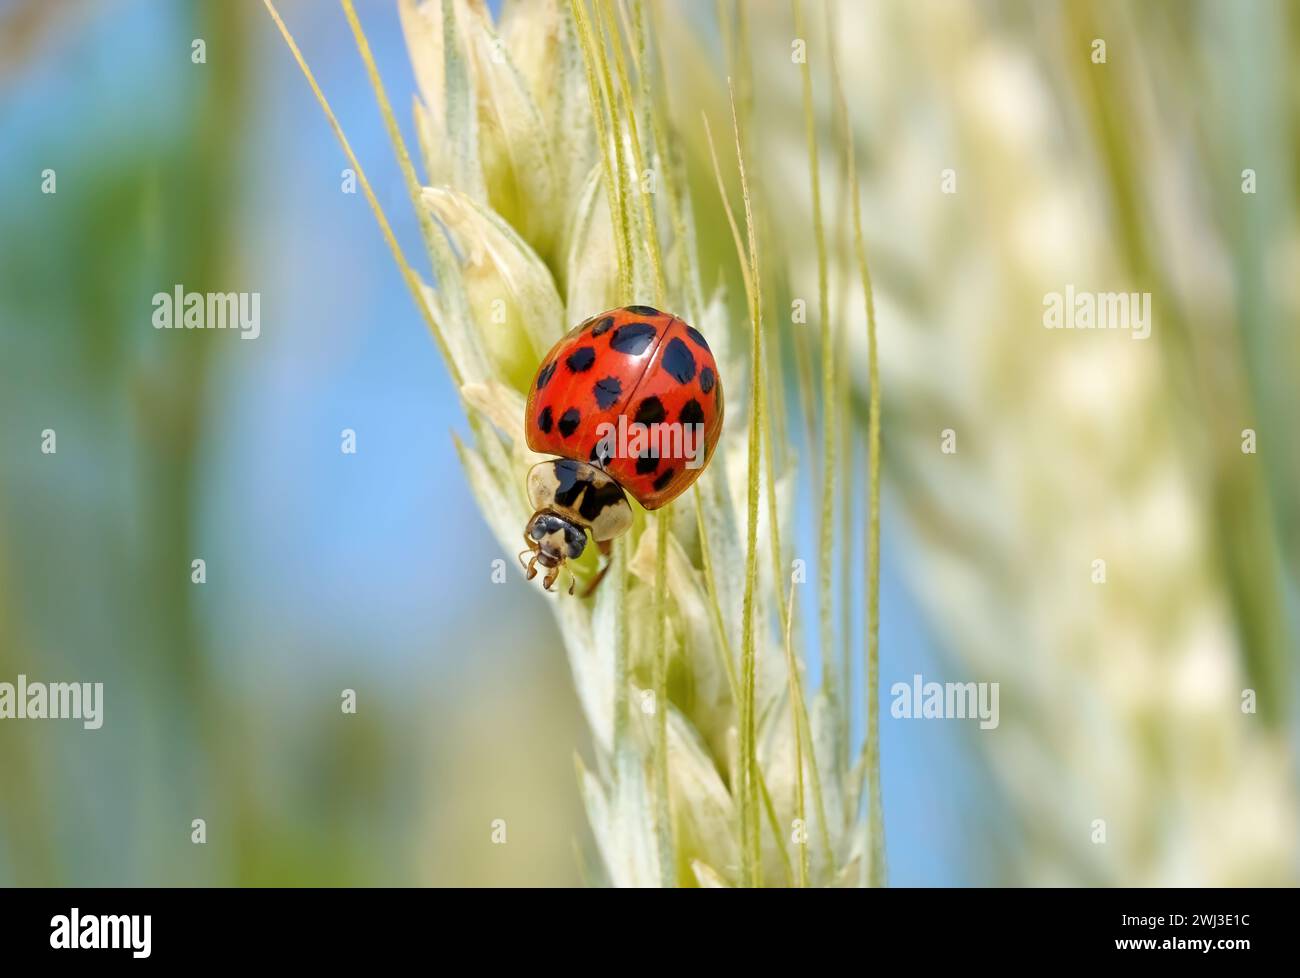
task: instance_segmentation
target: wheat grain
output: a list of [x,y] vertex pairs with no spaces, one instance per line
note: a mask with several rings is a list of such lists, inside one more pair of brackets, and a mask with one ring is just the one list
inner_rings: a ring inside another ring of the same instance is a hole
[[[522,476],[534,458],[523,443],[521,418],[528,362],[573,322],[606,305],[654,301],[686,312],[713,343],[732,395],[749,403],[748,423],[731,420],[711,466],[691,491],[694,521],[641,518],[614,549],[608,579],[591,600],[556,598],[551,601],[595,747],[594,765],[578,762],[579,782],[604,872],[602,882],[618,886],[795,884],[831,885],[857,881],[869,845],[851,774],[835,758],[847,746],[847,716],[820,692],[807,710],[790,628],[795,583],[785,597],[779,519],[790,519],[791,485],[775,480],[764,382],[763,262],[754,214],[760,192],[747,183],[741,116],[731,109],[748,244],[731,222],[749,315],[738,318],[721,290],[705,302],[687,181],[667,153],[681,127],[650,77],[651,46],[666,57],[638,5],[632,12],[607,0],[544,0],[507,4],[500,35],[482,3],[467,0],[398,0],[419,91],[414,109],[426,179],[420,185],[352,3],[342,4],[420,218],[436,289],[421,282],[398,247],[368,182],[283,22],[265,0],[341,140],[460,391],[474,437],[456,446],[473,496],[504,551],[512,552],[528,514]],[[634,191],[627,174],[664,173],[656,197]],[[749,356],[739,355],[733,322],[749,322]],[[653,703],[653,721],[639,722],[633,704]],[[714,157],[717,179],[730,218],[725,181]],[[586,117],[574,110],[580,76]],[[686,675],[688,697],[667,679]],[[589,559],[576,572],[590,579],[597,567]],[[766,498],[767,533],[759,533],[762,498]],[[500,299],[515,315],[491,315]],[[804,783],[812,784],[812,811],[804,803]],[[721,569],[745,567],[740,581]],[[833,489],[833,471],[820,476]]]

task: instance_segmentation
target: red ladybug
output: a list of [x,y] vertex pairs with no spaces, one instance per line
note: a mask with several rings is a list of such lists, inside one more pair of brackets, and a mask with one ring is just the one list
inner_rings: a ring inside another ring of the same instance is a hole
[[536,576],[538,562],[547,570],[543,583],[549,591],[566,559],[576,559],[585,549],[587,532],[608,553],[608,542],[629,528],[633,512],[623,492],[628,492],[648,511],[664,506],[692,485],[712,456],[723,422],[723,395],[717,364],[703,335],[682,320],[646,305],[632,305],[590,318],[569,332],[543,359],[529,393],[524,419],[529,449],[560,456],[531,467],[526,482],[535,511],[525,528],[527,578]]

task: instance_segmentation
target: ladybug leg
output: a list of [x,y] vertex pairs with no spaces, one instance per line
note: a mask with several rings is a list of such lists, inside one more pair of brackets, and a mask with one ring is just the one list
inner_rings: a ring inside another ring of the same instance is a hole
[[611,565],[611,561],[606,561],[598,573],[584,589],[582,593],[583,598],[590,597],[607,574]]
[[[584,589],[581,596],[586,599],[592,595],[609,570],[611,562],[607,559],[599,572]],[[601,540],[597,542],[598,549],[602,556],[609,558],[612,552],[612,540]]]
[[557,564],[549,569],[543,580],[545,590],[550,591],[559,573],[560,565]]
[[520,562],[522,566],[527,567],[528,563],[525,559],[525,555],[537,553],[538,547],[536,542],[531,538],[526,529],[523,534],[523,538],[526,544],[526,549],[518,553],[517,558]]

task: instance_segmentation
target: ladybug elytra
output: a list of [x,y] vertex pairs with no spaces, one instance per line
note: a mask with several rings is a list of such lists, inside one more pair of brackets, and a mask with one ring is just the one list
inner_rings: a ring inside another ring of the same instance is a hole
[[717,364],[703,335],[680,319],[645,305],[632,305],[589,318],[562,338],[544,358],[530,388],[525,415],[526,441],[532,451],[559,456],[531,467],[527,479],[528,496],[535,510],[524,531],[527,578],[535,577],[538,563],[547,570],[542,584],[549,591],[565,561],[578,558],[585,549],[588,532],[606,554],[611,541],[632,526],[632,510],[625,493],[631,494],[647,511],[662,507],[690,487],[710,460],[723,422],[723,398]]

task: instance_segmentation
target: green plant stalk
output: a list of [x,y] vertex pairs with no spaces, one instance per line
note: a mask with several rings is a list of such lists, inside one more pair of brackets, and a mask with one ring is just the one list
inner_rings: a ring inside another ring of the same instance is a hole
[[[783,596],[785,575],[777,508],[777,489],[774,472],[773,451],[773,437],[770,423],[766,424],[763,431],[764,439],[763,452],[767,490],[767,505],[769,525],[769,548],[771,552],[773,587],[779,599]],[[763,365],[764,374],[759,393],[761,414],[766,418],[770,418],[768,406],[768,365],[766,360]],[[779,623],[782,634],[788,629],[788,614],[784,601],[778,600]],[[794,586],[791,580],[790,587]]]
[[[722,661],[733,703],[738,705],[741,700],[738,682],[713,577],[712,560],[703,518],[702,502],[697,487],[694,493],[694,505],[711,620],[714,632],[715,646]],[[769,793],[761,768],[756,769],[758,784],[773,835],[786,870],[787,879],[793,879],[793,870],[785,843],[785,837]]]
[[[630,721],[629,670],[629,645],[626,614],[617,614],[615,621],[614,713],[612,742],[614,754],[618,754],[628,742]],[[612,580],[606,585],[614,589],[613,603],[616,608],[626,608],[628,548],[629,544],[626,536],[613,542],[610,558],[612,564],[611,573]]]
[[[704,122],[714,173],[726,218],[741,265],[742,277],[752,317],[756,310],[761,316],[761,303],[758,290],[761,285],[757,263],[753,258],[746,259],[746,248],[727,195],[708,120],[705,115]],[[761,389],[754,395],[755,403],[751,404],[751,412],[756,409],[760,418],[764,417],[764,398]],[[746,203],[747,226],[752,248],[756,243],[754,230],[750,225],[752,221],[752,206],[747,198]],[[754,777],[758,781],[761,790],[766,794],[766,787],[755,757],[753,761]],[[743,767],[745,761],[744,738],[745,720],[745,709],[742,701],[742,757],[741,762]],[[789,858],[784,856],[784,834],[777,825],[773,827],[784,858]],[[752,341],[758,345],[758,365],[761,373],[763,359],[761,354],[762,338],[761,333]],[[747,193],[747,177],[742,173],[742,190]],[[738,136],[737,145],[738,158],[743,158],[743,153]],[[747,598],[751,597],[749,577],[747,572]],[[825,835],[828,853],[830,851],[829,835]],[[751,484],[749,488],[751,493],[756,493],[756,486]],[[820,788],[818,783],[816,793],[820,805]],[[733,124],[738,125],[733,112]],[[823,817],[822,822],[825,832],[825,821]],[[778,572],[778,594],[780,576]],[[721,615],[719,610],[719,625],[721,622]],[[757,509],[757,502],[755,501],[755,514]],[[751,415],[751,426],[754,421]]]
[[[764,443],[762,448],[767,489],[767,504],[769,527],[769,547],[771,555],[773,587],[778,597],[777,606],[779,627],[782,634],[788,626],[786,605],[782,597],[785,578],[776,492],[774,438],[769,398],[771,392],[769,358],[764,356],[762,364],[762,380],[759,385],[760,411],[765,421],[763,428]],[[743,4],[737,4],[738,24],[738,47],[737,58],[742,78],[748,79],[751,70],[748,19]],[[747,131],[747,116],[752,98],[752,87],[747,80],[738,111],[746,114],[740,131]],[[755,288],[762,288],[755,273]],[[762,240],[756,229],[755,241]],[[745,148],[746,159],[750,156],[746,143]]]
[[[817,443],[817,423],[815,403],[814,385],[805,338],[801,334],[807,332],[806,313],[804,324],[795,323],[792,313],[790,317],[790,333],[791,345],[794,353],[795,375],[799,405],[804,427],[804,435],[810,456]],[[815,466],[809,466],[811,488],[814,498],[820,498],[820,474]]]
[[[587,14],[585,0],[569,0],[584,57],[584,67],[587,77],[589,99],[600,145],[600,154],[609,213],[615,237],[619,268],[619,296],[627,296],[631,290],[631,258],[628,247],[628,236],[620,191],[621,185],[621,167],[615,166],[611,159],[611,134],[608,128],[605,106],[610,93],[602,87],[596,64],[604,61],[603,49],[597,52],[598,46],[592,35],[592,26]],[[609,117],[612,124],[612,109]]]
[[[841,615],[839,653],[842,672],[841,687],[845,692],[846,714],[850,724],[852,712],[853,612],[852,590],[855,549],[847,544],[853,537],[856,491],[854,439],[855,432],[850,365],[847,316],[842,316],[834,332],[834,346],[845,353],[837,359],[836,385],[841,395],[837,399],[837,430],[839,435],[840,534],[839,603]],[[823,0],[824,33],[828,41],[828,71],[835,108],[833,129],[841,144],[852,136],[837,59],[835,39],[838,35],[831,0]],[[841,219],[836,222],[834,247],[837,255],[849,254],[851,217],[841,212]],[[849,154],[845,152],[840,177],[840,201],[848,195],[850,183],[855,179]],[[837,307],[848,310],[850,277],[843,275],[835,299]]]
[[789,693],[796,760],[796,786],[795,811],[803,836],[803,841],[798,844],[798,868],[797,885],[801,888],[808,887],[809,871],[809,860],[805,804],[804,769],[804,754],[799,709],[797,704],[803,704],[803,694],[793,651],[790,623],[792,618],[795,592],[791,586],[784,635],[784,645],[788,675]]
[[[622,52],[622,47],[615,31],[612,40],[616,55],[614,59],[631,147],[638,177],[646,171],[646,162],[639,135],[634,100]],[[657,302],[661,307],[667,303],[667,290],[656,218],[650,194],[640,191],[636,195],[640,200],[645,230],[645,245],[658,292]],[[609,8],[610,0],[605,0],[609,19],[613,20],[613,11]]]
[[665,509],[656,516],[655,604],[654,613],[655,766],[657,811],[656,822],[663,882],[666,887],[676,887],[676,853],[669,795],[669,786],[667,722],[668,715],[666,625],[668,600],[666,574],[667,552],[669,544],[670,510]]
[[[742,133],[737,113],[734,89],[729,85],[732,119],[739,175],[745,211],[750,275],[754,287],[751,302],[752,347],[751,352],[751,375],[754,386],[751,397],[751,427],[749,432],[748,465],[746,581],[743,608],[744,655],[747,661],[745,671],[745,696],[748,703],[747,718],[748,759],[747,774],[751,810],[757,810],[756,697],[756,676],[757,666],[754,601],[757,584],[757,536],[760,436],[764,426],[763,403],[760,382],[763,375],[762,339],[762,286],[756,227],[744,153]],[[761,850],[756,813],[751,815],[753,855],[756,877],[754,885],[761,885]]]
[[839,587],[840,603],[840,654],[843,664],[842,687],[847,691],[852,688],[851,664],[854,658],[853,609],[852,592],[854,580],[853,573],[856,548],[846,545],[854,536],[855,502],[858,496],[858,483],[856,478],[854,440],[855,430],[852,404],[850,399],[851,387],[846,355],[838,369],[837,387],[845,394],[840,400],[838,429],[840,433],[840,466],[839,470],[840,496],[840,539],[846,542],[840,549]]
[[[879,722],[879,589],[880,567],[880,396],[876,318],[871,277],[861,228],[860,191],[855,177],[851,191],[854,249],[863,290],[868,336],[869,411],[868,420],[868,447],[869,489],[866,560],[866,595],[867,603],[865,708],[866,718],[866,766],[869,783],[868,827],[871,856],[869,884],[877,887],[886,885],[883,813],[880,777]],[[846,140],[850,174],[854,172],[854,140],[850,131]]]
[[[833,591],[835,432],[835,361],[829,317],[828,261],[822,213],[819,163],[810,66],[806,57],[801,65],[802,95],[811,187],[814,231],[818,269],[819,332],[821,347],[822,416],[823,426],[819,521],[819,641],[823,663],[824,687],[840,719],[843,735],[836,742],[847,743],[847,697],[840,691],[833,633]],[[795,36],[804,37],[801,0],[792,0]]]
[[775,807],[760,766],[756,764],[755,769],[756,781],[761,800],[770,825],[774,834],[778,853],[782,860],[787,886],[794,882],[794,870],[784,843],[784,837]]
[[716,642],[725,670],[733,703],[739,706],[741,700],[738,678],[736,674],[734,659],[726,634],[724,620],[715,581],[711,551],[704,521],[702,498],[697,484],[693,491],[694,505],[706,590],[709,600],[710,617],[713,623]]
[[[774,587],[779,597],[781,590],[783,555],[776,506],[774,468],[779,457],[773,448],[785,446],[785,439],[777,436],[774,428],[784,416],[781,383],[773,386],[768,382],[770,357],[765,357],[761,409],[766,422],[764,429],[764,451],[766,477],[769,488],[768,504]],[[746,160],[754,160],[747,136],[753,104],[752,55],[749,9],[745,3],[737,2],[735,6],[736,13],[735,74],[739,81],[737,108],[743,140],[743,149]],[[786,604],[780,599],[777,604],[779,625],[782,633],[786,626]],[[766,224],[761,215],[755,238],[761,243],[766,241]],[[777,401],[777,412],[773,412],[769,397]],[[757,164],[750,162],[750,171],[754,171]]]
[[[783,554],[777,508],[775,468],[774,438],[771,420],[773,416],[768,401],[771,386],[769,382],[769,358],[764,357],[762,379],[759,385],[760,411],[765,421],[763,428],[764,443],[762,448],[767,486],[767,504],[769,527],[769,547],[771,554],[773,587],[778,597],[777,606],[779,626],[782,634],[787,628],[787,611],[783,596]],[[741,133],[747,132],[748,114],[751,107],[752,97],[749,20],[744,5],[737,3],[737,61],[744,86],[738,110],[744,121],[740,128]],[[746,141],[743,152],[747,160],[751,155]],[[755,275],[755,288],[762,287]],[[755,241],[762,240],[756,229]]]
[[[694,322],[698,323],[703,311],[703,304],[699,296],[698,281],[694,273],[693,249],[687,246],[689,238],[674,166],[666,135],[666,123],[656,102],[647,95],[649,101],[651,126],[656,152],[662,164],[664,186],[675,240],[678,244],[677,252],[680,281],[681,299],[684,309]],[[643,6],[637,5],[637,27],[640,49],[643,55],[638,65],[639,76],[648,86],[648,56],[644,56],[645,44],[640,15]],[[656,41],[655,49],[658,56],[658,69],[661,77],[668,77],[661,47]],[[657,40],[658,33],[655,18],[656,6],[652,5],[649,12],[653,30]]]
[[814,804],[817,815],[822,846],[825,853],[829,872],[834,872],[835,856],[829,833],[829,823],[826,811],[819,767],[817,763],[815,742],[812,734],[810,720],[802,692],[802,683],[799,684],[800,697],[793,705],[803,732],[804,739],[808,746],[808,767]]
[[[634,266],[635,246],[628,199],[627,178],[619,118],[616,108],[617,96],[609,62],[606,34],[600,5],[593,4],[594,33],[590,35],[602,79],[603,104],[608,107],[612,145],[606,145],[615,181],[615,195],[618,212],[618,230],[621,237],[621,247],[627,258],[628,281],[622,284],[621,301],[636,302]],[[621,62],[621,47],[616,47],[615,52]]]
[[869,383],[868,444],[869,490],[866,529],[866,568],[865,579],[867,618],[865,633],[864,710],[866,725],[863,765],[869,792],[867,819],[869,865],[868,880],[870,886],[884,886],[886,882],[883,817],[880,780],[879,731],[879,616],[880,398],[876,318],[872,283],[861,225],[860,189],[856,175],[855,143],[838,63],[830,5],[824,3],[833,91],[845,151],[845,175],[849,185],[854,254],[863,295],[868,337],[868,371]]
[[[789,422],[789,409],[786,402],[784,370],[778,368],[775,372],[774,382],[767,392],[770,402],[769,416],[772,420],[772,439],[775,450],[773,463],[779,471],[785,472],[797,469],[797,456],[787,426]],[[774,346],[775,353],[769,352],[769,360],[781,364],[782,337],[780,328],[774,324],[769,333],[769,340]],[[769,286],[769,304],[771,308],[780,309],[780,291],[778,285]],[[772,238],[770,234],[766,236],[760,235],[760,240],[768,241]],[[783,614],[786,608],[782,605]]]

